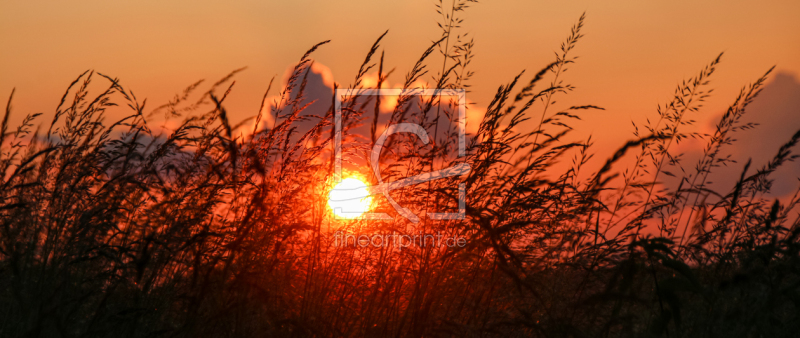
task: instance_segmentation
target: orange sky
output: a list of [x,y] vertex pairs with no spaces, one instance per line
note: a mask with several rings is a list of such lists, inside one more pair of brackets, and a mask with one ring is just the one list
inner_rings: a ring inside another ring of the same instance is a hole
[[[163,103],[198,79],[216,80],[235,68],[250,66],[237,77],[236,87],[227,102],[234,121],[256,114],[264,91],[272,75],[278,78],[313,44],[328,39],[334,40],[314,54],[314,58],[331,69],[336,83],[350,84],[373,41],[386,29],[390,30],[383,45],[388,66],[398,68],[389,82],[398,83],[432,40],[440,36],[433,0],[277,1],[87,1],[72,2],[0,1],[0,94],[4,102],[13,87],[17,87],[12,123],[16,124],[26,113],[43,112],[49,119],[64,89],[78,74],[90,68],[118,78],[140,98],[147,97],[151,108]],[[575,52],[580,58],[567,74],[567,81],[579,88],[566,99],[571,104],[595,104],[608,109],[587,119],[579,128],[594,135],[599,147],[615,146],[632,137],[630,120],[640,122],[655,115],[655,105],[669,100],[676,83],[695,74],[723,50],[726,54],[712,81],[715,92],[701,116],[716,117],[735,96],[739,88],[755,79],[773,65],[788,76],[800,76],[800,1],[585,1],[485,1],[468,8],[463,29],[475,37],[474,79],[469,99],[485,107],[498,86],[507,82],[523,68],[534,72],[548,63],[582,12],[588,12],[584,35]]]

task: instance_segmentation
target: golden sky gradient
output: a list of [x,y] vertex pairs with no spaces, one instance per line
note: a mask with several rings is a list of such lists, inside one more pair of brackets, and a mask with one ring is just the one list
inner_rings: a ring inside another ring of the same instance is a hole
[[[432,0],[273,1],[87,1],[72,2],[0,1],[0,94],[5,98],[16,87],[12,123],[18,122],[27,113],[42,112],[50,118],[65,88],[77,75],[90,68],[118,78],[141,99],[147,97],[151,109],[163,103],[198,79],[216,80],[235,68],[249,66],[239,77],[227,104],[234,121],[256,114],[263,94],[271,77],[279,78],[312,44],[329,39],[333,41],[313,54],[316,61],[330,68],[335,81],[343,85],[350,84],[373,41],[389,28],[383,44],[388,68],[397,67],[389,82],[398,84],[430,42],[441,35],[435,22],[440,21]],[[485,1],[468,8],[461,33],[468,32],[475,38],[474,76],[469,100],[485,107],[499,85],[509,82],[520,70],[537,71],[549,62],[582,12],[587,11],[584,37],[573,54],[581,56],[565,78],[578,89],[567,98],[570,104],[594,104],[608,109],[587,118],[579,128],[594,134],[599,146],[614,146],[631,137],[631,120],[639,122],[655,115],[655,106],[670,99],[676,83],[695,74],[722,51],[726,54],[711,83],[716,90],[698,121],[716,116],[733,100],[739,88],[756,79],[774,64],[779,72],[794,77],[800,75],[800,1],[779,0],[759,1]]]

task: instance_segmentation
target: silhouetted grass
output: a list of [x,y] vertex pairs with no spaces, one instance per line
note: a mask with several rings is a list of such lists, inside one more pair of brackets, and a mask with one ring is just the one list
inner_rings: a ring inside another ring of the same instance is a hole
[[[243,337],[266,336],[370,337],[374,336],[555,337],[783,337],[799,333],[800,284],[798,194],[787,201],[767,199],[772,172],[789,160],[800,137],[799,131],[763,166],[748,161],[735,185],[715,192],[708,183],[717,167],[734,163],[724,150],[735,145],[732,133],[751,127],[740,119],[766,81],[766,74],[741,91],[710,136],[691,132],[692,117],[710,92],[708,82],[722,58],[718,56],[696,76],[680,84],[669,102],[659,108],[657,121],[635,129],[634,138],[591,173],[592,141],[573,142],[572,123],[586,111],[603,109],[592,105],[556,105],[574,88],[563,79],[583,30],[583,15],[553,61],[528,79],[524,72],[500,87],[488,107],[478,133],[469,137],[466,159],[451,156],[457,145],[455,126],[438,123],[449,116],[447,98],[401,95],[389,121],[420,123],[433,135],[447,135],[423,146],[414,136],[396,135],[381,159],[384,183],[464,162],[472,166],[470,174],[400,189],[391,196],[411,210],[457,210],[457,182],[467,183],[466,219],[412,222],[401,219],[383,222],[333,220],[325,202],[332,185],[333,106],[323,115],[303,114],[311,99],[305,96],[312,53],[326,42],[314,46],[301,58],[275,106],[269,106],[275,126],[259,130],[264,112],[255,117],[255,129],[231,124],[224,103],[239,69],[202,91],[202,81],[191,85],[173,101],[150,112],[119,80],[91,71],[80,75],[67,89],[46,132],[33,127],[38,114],[26,117],[17,130],[9,133],[12,91],[2,123],[0,166],[0,337]],[[468,88],[473,42],[455,34],[468,1],[455,1],[451,7],[436,5],[443,18],[442,37],[427,49],[405,78],[405,89],[426,75],[440,88]],[[366,155],[376,138],[380,104],[358,94],[363,78],[377,66],[378,89],[388,74],[381,58],[374,62],[384,32],[368,52],[343,109],[345,131],[369,124],[371,138],[348,138],[343,147],[348,159]],[[335,245],[335,229],[384,234],[426,232],[465,237],[469,243],[463,248],[413,246],[403,249]],[[674,146],[689,136],[706,141],[704,152],[694,168],[684,168]],[[147,119],[157,114],[184,120],[175,131],[163,136],[148,126]],[[130,111],[129,116],[108,125],[103,116],[109,109]],[[430,60],[437,48],[445,58],[440,68]],[[392,210],[380,197],[375,209]],[[675,178],[675,187],[663,181],[664,176]]]

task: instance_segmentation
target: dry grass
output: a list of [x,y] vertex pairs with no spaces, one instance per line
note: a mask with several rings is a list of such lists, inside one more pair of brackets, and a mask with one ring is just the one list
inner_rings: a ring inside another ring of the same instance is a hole
[[[301,58],[273,113],[278,123],[273,128],[238,134],[223,105],[236,71],[202,92],[200,81],[154,112],[184,120],[170,135],[157,135],[148,127],[145,106],[116,79],[94,72],[83,73],[67,89],[46,132],[34,127],[35,116],[28,116],[16,131],[8,132],[11,97],[2,124],[0,164],[0,315],[0,337],[201,337],[302,336],[334,337],[421,336],[512,337],[793,336],[800,330],[797,197],[780,203],[763,197],[770,187],[770,173],[795,156],[790,153],[800,139],[800,131],[763,168],[747,161],[738,183],[727,191],[711,191],[708,184],[716,167],[731,163],[724,149],[734,146],[732,134],[749,126],[739,120],[766,81],[766,74],[742,91],[710,136],[691,133],[691,115],[698,111],[720,57],[677,88],[671,101],[659,109],[657,122],[637,129],[634,137],[593,173],[586,168],[593,154],[591,141],[570,142],[573,122],[595,105],[556,106],[573,88],[563,79],[583,29],[583,15],[551,64],[529,78],[523,73],[499,88],[475,137],[467,144],[467,158],[450,157],[456,144],[455,130],[439,130],[448,111],[436,97],[423,101],[402,95],[389,120],[420,123],[433,135],[447,135],[424,147],[412,137],[396,136],[382,159],[384,182],[467,161],[473,167],[469,175],[408,187],[393,194],[399,203],[414,210],[457,210],[457,182],[467,183],[466,220],[370,223],[333,221],[325,203],[332,173],[332,108],[323,116],[303,114],[309,99],[304,96],[311,54],[324,43],[315,46]],[[473,42],[455,34],[468,2],[456,1],[449,7],[440,3],[442,38],[425,51],[404,80],[407,88],[426,75],[440,88],[468,87]],[[360,248],[335,245],[332,228],[379,233],[439,233],[467,238],[467,247]],[[362,157],[375,139],[380,106],[356,95],[344,103],[345,130],[370,125],[371,136],[345,143],[345,154]],[[694,169],[683,167],[674,145],[688,137],[702,138],[708,144]],[[358,85],[369,70],[377,70],[381,83],[386,77],[383,55],[375,62],[382,35],[371,49],[353,83]],[[109,125],[104,120],[108,109],[127,109],[131,115]],[[680,179],[678,187],[661,185],[664,175]],[[641,228],[658,227],[661,237],[646,236]],[[432,59],[437,50],[445,57],[440,69]],[[621,168],[625,157],[633,157],[633,167]]]

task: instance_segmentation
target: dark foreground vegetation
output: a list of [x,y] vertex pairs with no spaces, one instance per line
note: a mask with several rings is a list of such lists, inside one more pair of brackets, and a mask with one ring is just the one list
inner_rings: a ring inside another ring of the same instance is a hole
[[[469,136],[466,158],[452,157],[456,134],[424,146],[411,136],[396,136],[381,162],[386,182],[462,162],[472,164],[469,175],[404,188],[393,193],[397,202],[413,210],[457,210],[457,182],[467,183],[466,220],[373,222],[333,220],[326,204],[332,173],[332,108],[322,116],[303,113],[309,99],[304,93],[313,50],[303,56],[272,112],[277,121],[272,128],[250,128],[261,121],[232,125],[223,104],[234,74],[203,90],[203,83],[194,84],[168,104],[149,111],[119,80],[94,72],[84,73],[69,86],[51,122],[40,125],[34,114],[15,129],[7,126],[12,102],[9,98],[0,136],[0,336],[5,337],[529,337],[793,337],[800,334],[800,283],[798,195],[779,200],[764,197],[771,185],[770,174],[791,159],[800,131],[766,163],[734,162],[728,156],[736,132],[749,126],[740,120],[766,80],[766,75],[743,89],[709,136],[693,133],[691,122],[707,94],[719,57],[676,89],[672,98],[609,159],[592,159],[591,140],[576,142],[569,125],[585,113],[601,110],[596,106],[555,104],[573,88],[563,80],[581,36],[582,17],[551,63],[535,73],[523,73],[498,90],[476,135]],[[463,88],[469,79],[472,42],[455,34],[465,2],[444,9],[443,34],[405,76],[407,87],[424,77],[436,88]],[[336,246],[334,230],[374,233],[441,233],[468,239],[464,248],[434,247],[384,248]],[[372,134],[345,142],[346,156],[361,157],[375,139],[377,107],[354,92],[343,108],[347,130],[366,126]],[[434,133],[446,99],[401,96],[390,120],[421,123]],[[377,39],[353,83],[356,89],[369,72],[387,75]],[[695,163],[682,164],[675,144],[690,137],[701,139],[706,146]],[[740,178],[731,186],[712,189],[713,172],[723,164],[741,168]],[[155,113],[184,121],[176,131],[161,135],[147,123]],[[127,117],[109,124],[103,114],[128,110]],[[433,60],[439,50],[445,57],[441,65]],[[375,208],[389,210],[380,197]]]

